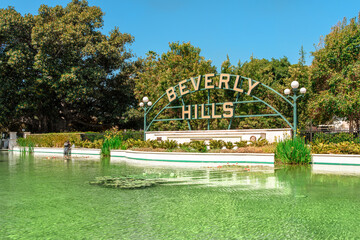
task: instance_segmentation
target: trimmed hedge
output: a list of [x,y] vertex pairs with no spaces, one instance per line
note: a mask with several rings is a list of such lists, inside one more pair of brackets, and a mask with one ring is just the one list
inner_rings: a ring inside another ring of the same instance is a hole
[[27,138],[30,141],[34,143],[35,147],[63,147],[65,142],[69,140],[71,143],[75,143],[80,141],[81,139],[81,133],[48,133],[46,134],[36,134],[28,135]]

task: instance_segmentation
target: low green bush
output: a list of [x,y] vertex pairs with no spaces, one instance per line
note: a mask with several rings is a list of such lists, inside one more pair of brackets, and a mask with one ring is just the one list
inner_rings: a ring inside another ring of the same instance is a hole
[[312,153],[317,154],[360,154],[360,144],[352,142],[341,142],[339,143],[327,143],[329,144],[321,143],[312,143],[311,148]]
[[204,141],[193,141],[190,143],[190,147],[194,149],[195,151],[200,152],[207,152],[207,146]]
[[192,149],[190,145],[190,143],[181,143],[180,145],[179,143],[179,148],[187,152],[190,152]]
[[234,148],[234,144],[230,141],[226,142],[225,145],[226,149],[233,149]]
[[261,137],[255,141],[251,141],[250,144],[250,146],[255,147],[261,147],[269,144],[268,140],[265,139]]
[[275,150],[275,163],[290,164],[307,164],[311,162],[311,152],[310,147],[306,145],[304,139],[300,137],[295,137],[292,139],[286,139],[278,143]]
[[158,145],[161,149],[162,148],[170,150],[177,148],[178,148],[178,144],[177,141],[173,140],[164,140],[166,141],[162,141],[158,143]]
[[326,133],[320,132],[314,134],[314,143],[318,144],[319,143],[329,144],[330,143],[352,142],[360,143],[359,138],[355,138],[354,134],[346,132],[338,133]]
[[49,133],[45,134],[34,134],[28,135],[26,139],[28,139],[33,142],[36,147],[63,147],[65,142],[68,140],[72,143],[79,142],[81,139],[80,133]]
[[239,148],[247,147],[248,146],[247,141],[237,141],[239,142],[235,142],[235,145]]
[[222,148],[224,145],[225,144],[224,141],[220,140],[210,140],[209,146],[210,144],[210,149],[222,149]]

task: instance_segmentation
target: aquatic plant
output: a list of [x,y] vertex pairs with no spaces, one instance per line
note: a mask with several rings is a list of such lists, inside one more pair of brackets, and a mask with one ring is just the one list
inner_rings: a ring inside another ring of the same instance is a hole
[[275,152],[275,163],[290,164],[307,164],[311,162],[311,152],[310,147],[306,145],[304,139],[300,137],[294,137],[293,139],[289,138],[279,142],[276,147]]
[[[31,139],[27,138],[18,138],[17,141],[17,143],[20,147],[20,151],[25,153],[26,152],[33,153],[34,151],[35,144],[34,143]],[[27,151],[26,149],[27,147]]]
[[120,136],[119,135],[115,135],[111,137],[106,137],[104,141],[103,142],[101,149],[101,155],[104,156],[110,156],[110,153],[111,149],[119,149],[123,148],[123,142]]
[[124,177],[111,177],[106,176],[102,177],[96,177],[95,181],[88,182],[92,185],[99,185],[105,187],[113,188],[128,189],[132,189],[150,187],[155,185],[159,182],[155,180],[145,179],[136,178]]

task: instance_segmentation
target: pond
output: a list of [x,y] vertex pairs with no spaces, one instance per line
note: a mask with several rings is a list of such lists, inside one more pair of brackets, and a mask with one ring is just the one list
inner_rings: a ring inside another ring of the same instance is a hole
[[[194,167],[196,168],[145,165],[124,160],[120,160],[114,163],[106,159],[78,158],[66,161],[61,157],[43,157],[0,153],[0,239],[194,239],[337,239],[360,238],[360,176],[345,174],[320,174],[313,171],[311,167],[271,168],[230,166],[226,167]],[[90,185],[89,182],[99,176],[171,176],[170,183],[142,189],[127,190],[107,188]]]

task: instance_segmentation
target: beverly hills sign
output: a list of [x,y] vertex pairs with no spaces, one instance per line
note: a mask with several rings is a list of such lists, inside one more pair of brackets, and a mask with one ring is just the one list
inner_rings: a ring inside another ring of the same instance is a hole
[[[207,90],[218,89],[231,90],[240,93],[246,93],[248,96],[258,86],[259,82],[256,82],[249,78],[248,79],[248,83],[246,89],[242,87],[244,79],[238,75],[233,75],[221,73],[218,80],[213,79],[216,75],[213,73],[198,76],[197,79],[193,77],[187,80],[182,80],[178,85],[168,88],[166,92],[169,102],[170,103],[179,98],[182,98],[182,96],[202,90]],[[206,104],[182,105],[182,120],[203,119],[234,118],[234,102],[227,102],[219,104],[218,103]],[[220,106],[218,105],[222,105],[222,114],[217,114],[216,110],[216,106]],[[231,86],[231,79],[236,78],[234,82]],[[204,81],[204,88],[201,88],[202,84],[202,81]],[[206,110],[206,106],[208,106],[207,112]]]
[[[202,119],[207,120],[207,130],[210,130],[210,121],[221,118],[229,118],[227,130],[232,129],[232,124],[233,120],[238,118],[259,117],[280,117],[292,130],[295,136],[297,127],[297,99],[305,95],[306,89],[304,88],[298,89],[299,83],[295,80],[291,84],[293,94],[291,97],[289,88],[284,91],[285,96],[274,89],[258,81],[243,76],[224,73],[216,74],[210,73],[181,81],[176,85],[167,89],[154,103],[148,102],[148,98],[144,96],[143,100],[148,106],[141,102],[140,105],[144,110],[144,139],[146,139],[146,133],[154,123],[158,122],[175,121],[186,121],[190,131],[192,131],[191,120]],[[262,92],[266,91],[267,94],[282,100],[293,108],[293,124],[291,124],[285,115],[280,112],[282,109],[277,109],[271,102],[267,102],[252,93],[255,88]],[[262,113],[253,113],[245,114],[241,111],[237,111],[240,104],[261,104],[267,107],[267,111]],[[225,100],[221,103],[210,103],[211,98],[210,94],[215,90],[232,91],[235,95],[227,94],[223,95],[222,99],[229,99],[233,98],[233,101]],[[207,93],[207,103],[199,103],[193,104],[194,101],[201,101],[206,95],[206,94],[197,94],[193,97],[185,99],[184,96],[201,91],[206,91]],[[168,117],[161,116],[166,110],[170,110]],[[247,99],[242,99],[239,94],[244,94],[250,97]],[[182,109],[181,118],[180,116],[176,109]]]

